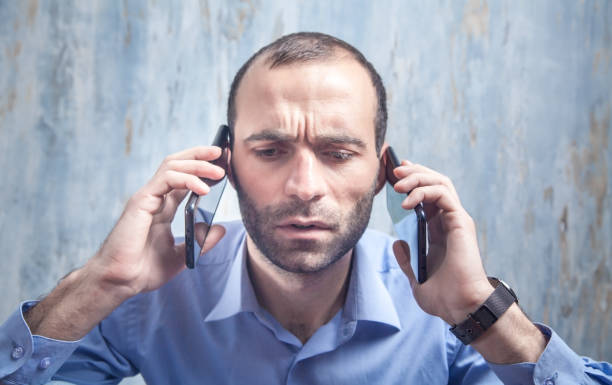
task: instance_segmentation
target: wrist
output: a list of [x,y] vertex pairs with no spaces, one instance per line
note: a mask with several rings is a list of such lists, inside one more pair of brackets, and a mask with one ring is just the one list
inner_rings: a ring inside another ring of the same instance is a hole
[[547,344],[547,339],[537,327],[530,321],[517,304],[513,304],[503,316],[494,324],[479,338],[470,345],[481,354],[487,361],[497,364],[512,364],[522,362],[536,363]]
[[128,274],[122,266],[113,266],[103,259],[98,254],[92,258],[80,269],[73,272],[79,275],[74,277],[75,280],[86,282],[91,286],[91,290],[97,291],[109,299],[118,304],[138,294],[142,291],[138,285],[138,281],[135,276]]
[[128,297],[124,290],[117,290],[106,284],[86,265],[82,268],[75,270],[61,280],[57,287],[45,298],[35,306],[27,311],[23,316],[33,335],[39,335],[60,340],[66,340],[73,341],[78,340],[87,334],[91,329],[105,318]]
[[450,308],[448,312],[448,317],[444,320],[451,325],[455,325],[465,320],[468,315],[476,311],[487,299],[493,292],[494,290],[493,286],[487,281],[482,283],[469,290],[467,295],[464,296],[461,300],[456,302],[454,307]]

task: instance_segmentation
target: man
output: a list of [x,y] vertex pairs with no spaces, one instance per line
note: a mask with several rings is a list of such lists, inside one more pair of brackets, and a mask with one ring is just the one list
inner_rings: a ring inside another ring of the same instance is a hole
[[[206,195],[210,188],[199,178],[220,179],[225,171],[209,162],[221,155],[219,147],[196,147],[167,157],[151,180],[129,200],[120,219],[98,252],[81,268],[71,273],[41,302],[26,302],[0,329],[0,375],[6,383],[43,383],[51,378],[86,384],[109,384],[140,371],[149,384],[276,384],[348,383],[352,384],[533,383],[580,383],[612,380],[610,365],[579,358],[548,327],[531,323],[502,285],[495,289],[487,279],[479,256],[474,225],[448,178],[425,167],[405,161],[393,171],[398,180],[394,187],[400,194],[412,191],[402,205],[407,211],[424,201],[431,237],[428,258],[430,277],[424,284],[418,284],[410,266],[409,245],[366,229],[374,196],[385,183],[384,137],[386,122],[385,90],[376,71],[356,49],[328,35],[303,33],[283,37],[255,54],[235,76],[228,103],[228,122],[232,131],[231,165],[228,174],[237,191],[244,224],[234,223],[213,226],[203,247],[206,253],[193,271],[184,270],[184,244],[175,245],[169,226],[187,189]],[[497,317],[480,335],[465,326],[466,316],[498,300]],[[456,324],[455,331],[471,345],[465,345],[447,329]]]

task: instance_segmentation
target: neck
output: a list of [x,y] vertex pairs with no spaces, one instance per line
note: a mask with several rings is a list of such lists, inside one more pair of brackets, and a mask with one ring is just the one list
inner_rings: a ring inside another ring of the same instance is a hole
[[311,337],[318,328],[331,320],[344,304],[348,285],[352,254],[352,249],[336,262],[319,272],[305,274],[288,272],[271,263],[256,247],[251,239],[247,235],[248,267],[254,290],[260,305],[273,315],[280,324],[304,343]]

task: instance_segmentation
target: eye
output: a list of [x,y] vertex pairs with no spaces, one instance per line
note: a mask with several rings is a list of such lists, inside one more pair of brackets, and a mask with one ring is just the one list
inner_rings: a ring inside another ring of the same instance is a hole
[[354,155],[353,153],[347,151],[335,150],[331,150],[333,151],[328,151],[324,153],[326,156],[330,157],[334,161],[338,162],[342,162],[350,160]]
[[260,158],[264,159],[269,160],[277,158],[282,155],[283,152],[279,148],[273,147],[268,147],[264,148],[259,148],[254,150],[255,155]]

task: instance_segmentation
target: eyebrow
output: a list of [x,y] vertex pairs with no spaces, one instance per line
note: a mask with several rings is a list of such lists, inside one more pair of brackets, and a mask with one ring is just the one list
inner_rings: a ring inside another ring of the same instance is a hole
[[[363,140],[347,135],[324,135],[326,134],[315,137],[318,144],[344,144],[353,145],[360,148],[367,148],[366,144]],[[246,138],[245,142],[267,141],[276,142],[280,142],[285,141],[290,142],[296,139],[291,135],[272,130],[265,130],[259,133],[253,134]]]

